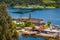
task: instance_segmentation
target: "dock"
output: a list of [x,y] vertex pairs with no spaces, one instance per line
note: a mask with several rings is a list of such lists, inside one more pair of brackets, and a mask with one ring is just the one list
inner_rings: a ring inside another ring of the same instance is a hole
[[47,34],[43,33],[33,32],[22,32],[22,36],[23,35],[27,36],[25,35],[30,36],[28,35],[33,36],[31,35],[38,37],[50,37],[55,38],[59,35],[55,33],[56,34]]
[[30,37],[39,38],[37,37],[44,38],[46,40],[50,40],[51,39],[56,40],[60,40],[60,36],[58,34],[54,34],[53,36],[53,34],[49,34],[39,33],[35,31],[33,32],[34,31],[29,32],[31,31],[25,31],[17,30],[17,31],[19,34],[19,36]]

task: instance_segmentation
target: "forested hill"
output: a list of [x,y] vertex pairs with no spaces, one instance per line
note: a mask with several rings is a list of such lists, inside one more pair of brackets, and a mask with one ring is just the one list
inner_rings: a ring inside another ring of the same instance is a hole
[[[18,5],[22,5],[26,6],[31,5],[36,5],[45,6],[49,6],[58,7],[56,8],[60,7],[60,0],[2,0],[8,5],[8,6],[12,6],[15,5],[13,6]],[[1,0],[0,1],[3,1]]]

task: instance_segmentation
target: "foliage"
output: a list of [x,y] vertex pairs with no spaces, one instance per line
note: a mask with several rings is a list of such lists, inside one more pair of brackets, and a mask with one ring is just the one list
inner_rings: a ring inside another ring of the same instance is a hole
[[48,20],[47,25],[50,27],[51,22],[49,21]]
[[[7,9],[6,11],[6,6],[4,2],[1,2],[0,5],[0,40],[10,40],[15,39],[13,40],[17,39],[18,40],[18,38],[12,36],[15,34],[14,31],[15,33],[14,29],[15,29],[12,24],[12,19],[8,14]],[[17,34],[16,35],[17,37]]]
[[[54,6],[54,7],[60,7],[60,0],[3,0],[8,6],[14,6],[14,5],[24,5],[24,6],[28,6],[28,5],[40,5],[40,6],[44,6],[45,8],[46,6],[52,6],[53,7]],[[1,0],[2,1],[2,0]]]
[[48,21],[47,24],[40,26],[45,29],[50,27],[51,23],[52,22]]
[[[23,19],[22,22],[24,23],[20,24],[16,24],[17,27],[22,27],[20,28],[29,27],[35,27],[35,24],[34,24],[30,21],[26,19]],[[22,20],[18,21],[21,22],[21,21]]]
[[47,38],[44,40],[55,40],[55,38]]
[[48,25],[46,24],[41,26],[43,27],[42,28],[46,29],[47,27],[48,29]]

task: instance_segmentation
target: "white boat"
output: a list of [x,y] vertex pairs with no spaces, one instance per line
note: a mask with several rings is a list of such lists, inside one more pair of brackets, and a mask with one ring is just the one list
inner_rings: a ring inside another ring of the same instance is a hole
[[54,29],[51,30],[50,28],[46,28],[48,29],[45,29],[38,34],[35,35],[39,36],[48,37],[54,37],[54,38],[58,36],[59,36],[60,31],[58,30],[52,30]]
[[37,36],[48,37],[55,37],[53,38],[57,37],[57,34],[56,33],[52,34],[40,33],[35,35]]

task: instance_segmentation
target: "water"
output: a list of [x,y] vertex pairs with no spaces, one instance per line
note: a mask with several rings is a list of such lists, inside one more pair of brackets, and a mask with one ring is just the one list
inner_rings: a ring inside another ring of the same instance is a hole
[[[50,21],[53,23],[50,25],[59,25],[60,27],[60,8],[55,8],[57,9],[48,9],[40,10],[36,10],[31,12],[32,14],[32,18],[40,18],[44,19],[45,22]],[[20,18],[21,16],[26,17],[28,17],[30,15],[27,13],[23,15],[18,13],[19,14],[16,14],[12,13],[17,11],[21,12],[25,10],[18,9],[14,9],[8,8],[8,12],[12,17],[13,18]],[[45,40],[42,38],[29,38],[31,37],[26,38],[21,36],[19,37],[20,39],[18,40]]]
[[44,38],[37,38],[27,37],[19,36],[19,40],[44,40]]

